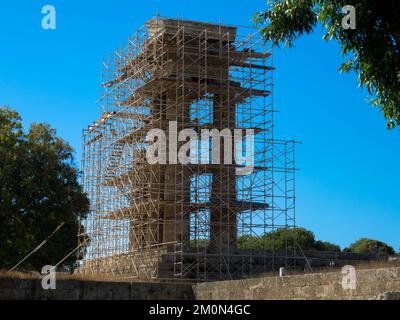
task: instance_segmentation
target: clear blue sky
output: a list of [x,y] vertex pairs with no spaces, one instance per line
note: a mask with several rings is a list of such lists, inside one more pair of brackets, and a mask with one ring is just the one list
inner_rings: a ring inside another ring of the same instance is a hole
[[[388,131],[385,127],[385,121],[380,113],[367,104],[365,92],[358,89],[354,74],[340,75],[337,70],[341,61],[338,44],[322,42],[322,32],[317,32],[298,41],[294,49],[275,50],[275,106],[281,111],[277,117],[277,135],[281,138],[294,138],[302,142],[297,151],[297,165],[301,170],[297,176],[297,223],[315,232],[317,238],[346,246],[360,237],[371,237],[387,242],[399,251],[400,246],[400,211],[399,207],[400,191],[400,130]],[[98,117],[100,109],[96,103],[100,91],[101,59],[115,48],[121,46],[132,33],[148,19],[157,13],[166,16],[250,26],[252,14],[265,6],[265,0],[141,0],[85,1],[69,0],[1,1],[0,8],[0,105],[7,104],[16,109],[22,116],[26,125],[32,122],[47,122],[58,130],[58,134],[71,143],[76,150],[76,158],[80,159],[81,141],[81,130]],[[57,10],[57,29],[53,31],[41,30],[41,7],[47,4],[53,4]]]

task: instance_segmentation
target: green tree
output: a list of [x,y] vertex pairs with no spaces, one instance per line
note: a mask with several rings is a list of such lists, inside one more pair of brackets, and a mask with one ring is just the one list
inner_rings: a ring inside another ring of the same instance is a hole
[[[45,239],[61,222],[65,222],[64,226],[38,251],[33,254],[20,268],[26,270],[39,270],[45,265],[53,265],[61,260],[77,246],[77,233],[79,225],[79,219],[86,217],[89,206],[89,201],[78,182],[78,173],[73,163],[73,150],[68,144],[56,135],[56,131],[45,124],[33,124],[27,133],[24,132],[19,114],[8,108],[0,108],[0,269],[6,269],[12,267]],[[76,260],[76,254],[72,254],[65,262],[63,267],[71,268]]]
[[270,233],[264,234],[261,240],[264,246],[277,249],[277,250],[292,249],[300,247],[305,250],[313,249],[315,241],[315,236],[312,232],[303,228],[291,228],[287,229],[279,229]]
[[237,247],[241,249],[262,249],[263,247],[262,243],[261,242],[261,238],[256,236],[246,235],[242,235],[238,237],[237,242]]
[[340,247],[334,244],[328,242],[316,241],[313,232],[310,231],[303,228],[289,228],[287,229],[279,229],[272,232],[266,233],[260,237],[247,235],[240,236],[238,239],[238,247],[244,249],[258,249],[293,250],[294,248],[299,249],[299,245],[304,250],[334,251],[340,251]]
[[386,243],[376,240],[366,238],[362,238],[350,245],[348,249],[345,249],[345,251],[357,253],[385,253],[390,255],[394,255],[395,253],[394,249]]
[[[284,45],[292,48],[294,40],[305,34],[311,33],[319,23],[326,29],[325,40],[335,40],[340,43],[342,55],[348,60],[338,68],[342,72],[356,71],[358,78],[359,86],[365,86],[371,96],[371,102],[373,106],[380,107],[386,119],[389,128],[393,128],[400,123],[400,1],[396,0],[380,1],[374,0],[269,0],[267,10],[256,14],[255,19],[256,23],[261,24],[261,31],[265,39],[270,41],[276,46]],[[346,5],[353,5],[356,10],[356,29],[344,29],[341,22],[345,16],[341,9]]]
[[336,245],[329,242],[321,241],[316,241],[314,245],[314,248],[319,251],[327,251],[336,252],[340,252],[341,250],[340,246]]

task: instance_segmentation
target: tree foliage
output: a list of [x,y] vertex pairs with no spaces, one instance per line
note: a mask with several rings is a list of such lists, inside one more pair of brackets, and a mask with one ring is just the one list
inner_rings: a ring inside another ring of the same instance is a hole
[[345,251],[357,253],[385,253],[390,255],[394,255],[395,253],[394,249],[386,243],[376,240],[365,238],[361,238],[349,246],[349,248],[346,248]]
[[[73,163],[73,150],[68,144],[56,135],[56,131],[45,124],[32,124],[28,132],[24,132],[19,114],[8,108],[0,108],[0,269],[10,268],[23,258],[52,233],[61,222],[65,222],[64,226],[38,251],[33,254],[21,267],[25,270],[39,270],[45,265],[54,265],[77,247],[77,232],[80,218],[85,218],[89,207],[89,202],[78,182],[78,173]],[[64,263],[64,267],[71,267],[76,260],[76,254],[72,254]]]
[[[267,10],[256,14],[255,19],[256,23],[261,25],[261,31],[265,39],[272,41],[273,45],[279,46],[283,45],[292,47],[295,40],[304,34],[311,33],[319,23],[326,29],[325,40],[335,40],[340,43],[342,55],[348,60],[339,67],[341,72],[355,71],[358,76],[359,85],[366,87],[371,97],[372,106],[380,107],[387,121],[388,127],[392,128],[400,124],[400,1],[396,0],[381,1],[373,0],[269,0]],[[356,10],[356,29],[344,29],[341,24],[344,17],[342,8],[347,5],[353,5]]]
[[336,252],[340,252],[341,250],[340,246],[333,244],[329,242],[323,241],[319,241],[319,240],[315,242],[314,247],[316,250],[321,251],[327,251]]
[[238,247],[245,249],[261,249],[288,250],[299,249],[299,247],[303,250],[335,251],[340,251],[340,247],[330,243],[315,240],[314,233],[303,228],[290,228],[288,229],[279,229],[265,234],[259,237],[255,236],[243,235],[238,238]]

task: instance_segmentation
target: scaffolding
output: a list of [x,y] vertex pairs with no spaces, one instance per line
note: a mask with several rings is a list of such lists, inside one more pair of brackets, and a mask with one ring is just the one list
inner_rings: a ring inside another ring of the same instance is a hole
[[[83,131],[82,182],[91,202],[90,213],[82,223],[79,239],[90,239],[79,272],[88,273],[109,273],[116,277],[175,279],[211,280],[240,278],[272,270],[287,259],[287,253],[242,248],[240,244],[245,237],[259,237],[272,230],[295,227],[295,142],[274,139],[274,128],[272,51],[268,49],[257,31],[247,28],[155,17],[128,39],[127,46],[117,50],[103,63],[100,119]],[[220,163],[214,163],[214,140],[208,145],[190,143],[189,164],[176,161],[149,163],[147,156],[152,142],[147,139],[151,129],[161,129],[169,148],[159,150],[169,160],[177,160],[173,151],[185,146],[186,141],[173,139],[173,129],[179,132],[186,129],[196,132],[216,129],[220,132],[226,129],[243,133],[243,149],[248,130],[252,130],[254,139],[252,172],[238,176],[237,170],[247,165],[236,161],[228,164],[224,151],[233,147],[229,139],[221,138],[219,142],[221,149]],[[196,162],[193,158],[193,150],[199,154]]]

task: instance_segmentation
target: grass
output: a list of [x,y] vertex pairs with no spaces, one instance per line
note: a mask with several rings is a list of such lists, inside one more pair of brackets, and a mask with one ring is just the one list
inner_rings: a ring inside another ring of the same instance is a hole
[[[116,278],[111,275],[107,274],[97,274],[89,275],[77,274],[73,274],[58,272],[57,275],[57,280],[69,280],[86,281],[109,282],[127,282],[131,281],[127,278]],[[14,272],[0,271],[0,278],[10,278],[17,279],[34,280],[38,280],[42,279],[43,275],[38,272]]]
[[[353,264],[356,270],[378,269],[383,268],[387,268],[400,267],[400,261],[361,261],[358,263]],[[286,270],[286,276],[299,275],[311,274],[324,273],[337,272],[341,272],[342,267],[315,267],[310,270]],[[268,272],[261,274],[255,277],[274,277],[278,276],[278,271],[273,272]]]
[[[152,282],[157,283],[164,282],[173,282],[173,281],[154,279],[139,279],[127,276],[118,276],[116,277],[110,274],[96,274],[90,275],[62,273],[57,273],[57,279],[60,280],[92,281],[101,282],[140,282],[147,283]],[[362,261],[354,265],[356,270],[377,269],[383,268],[400,267],[400,261]],[[0,271],[0,278],[26,279],[27,280],[40,280],[43,276],[37,272],[14,272]],[[299,275],[334,272],[340,272],[342,267],[325,267],[323,268],[312,268],[312,270],[303,271],[301,270],[287,270],[285,274],[289,276],[294,275]],[[275,272],[267,272],[254,277],[254,278],[265,277],[275,277],[279,274],[276,270]]]
[[[93,274],[89,275],[81,274],[74,274],[59,272],[56,273],[57,280],[68,280],[83,281],[106,282],[126,282],[128,283],[132,282],[139,283],[172,283],[177,282],[172,280],[150,279],[139,279],[132,276],[124,275],[126,276],[114,276],[111,274]],[[15,271],[11,272],[0,270],[0,278],[8,278],[30,280],[39,280],[44,277],[38,272],[21,272]]]

